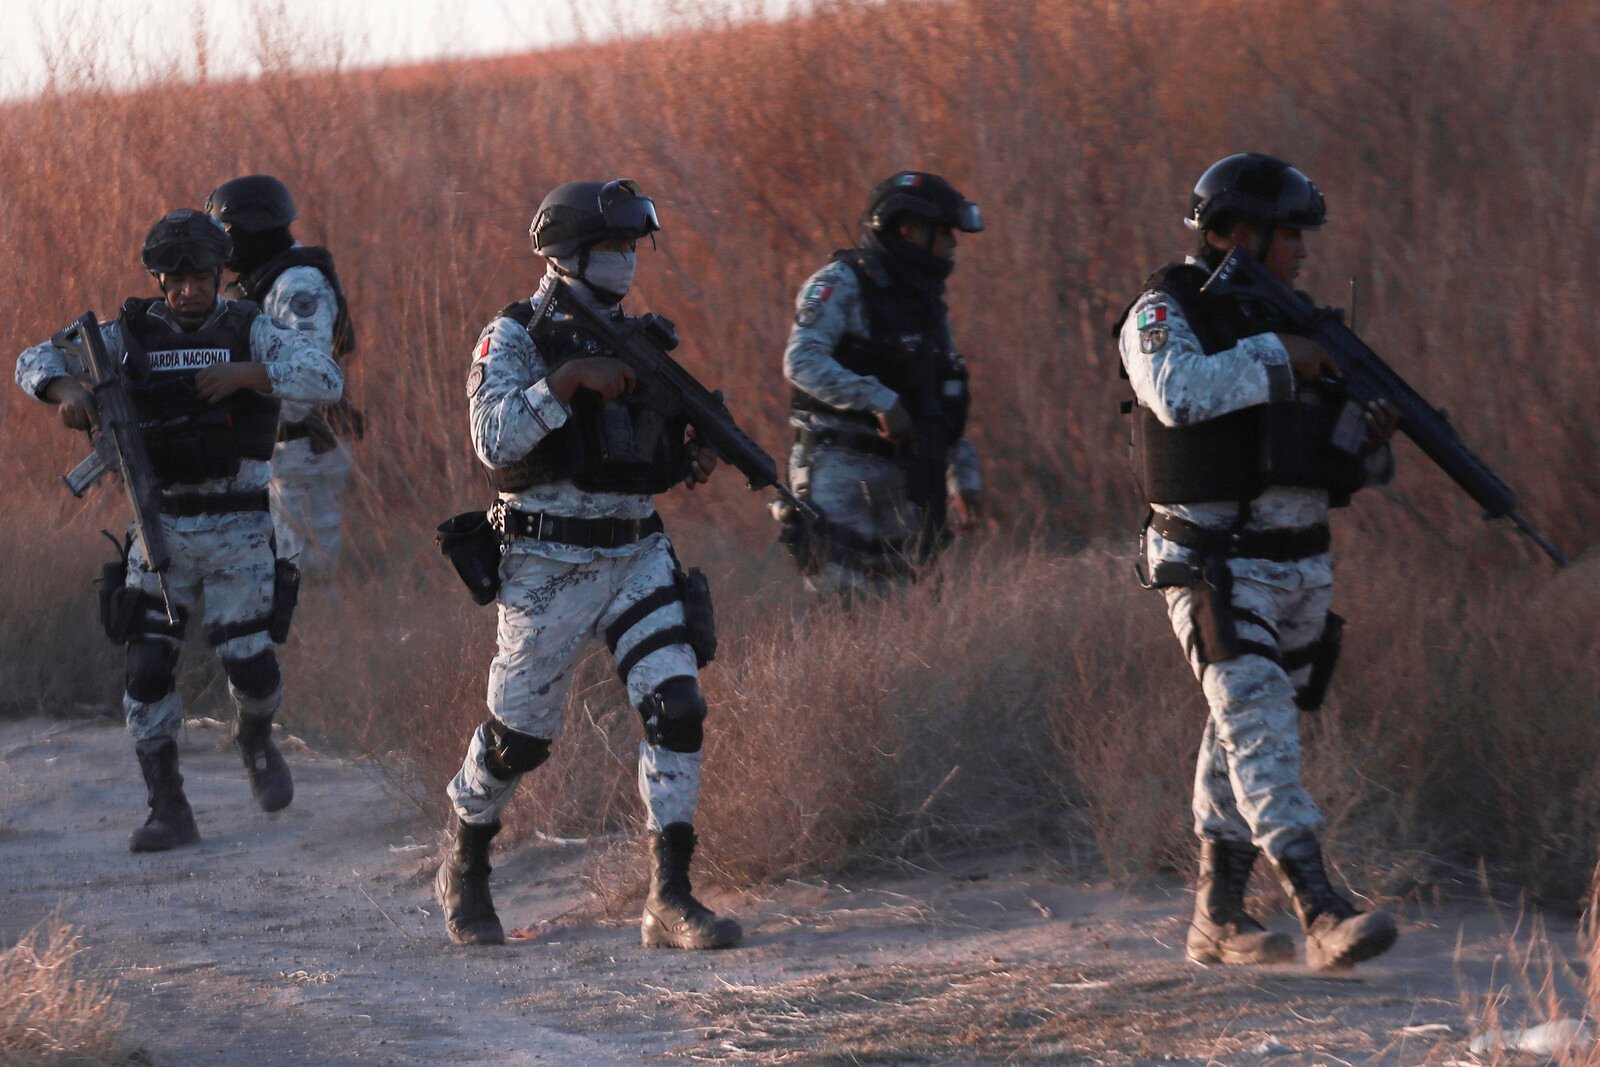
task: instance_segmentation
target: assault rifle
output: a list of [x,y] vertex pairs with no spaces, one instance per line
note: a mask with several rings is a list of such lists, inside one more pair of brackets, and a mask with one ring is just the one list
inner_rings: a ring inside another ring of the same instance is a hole
[[1449,477],[1485,510],[1486,519],[1507,518],[1560,566],[1567,566],[1571,561],[1520,512],[1514,493],[1461,439],[1442,410],[1436,409],[1381,359],[1343,321],[1339,312],[1317,307],[1283,283],[1245,249],[1232,249],[1202,287],[1202,291],[1217,296],[1256,302],[1274,313],[1289,331],[1308,337],[1326,350],[1342,372],[1340,383],[1350,398],[1364,405],[1379,399],[1387,401],[1399,415],[1399,428]]
[[134,527],[143,552],[145,569],[154,572],[169,622],[176,622],[164,575],[171,561],[159,512],[159,489],[140,433],[138,417],[121,371],[109,355],[95,315],[91,309],[52,338],[52,344],[76,357],[88,376],[99,428],[89,434],[94,450],[61,479],[75,497],[82,497],[89,487],[110,471],[119,473],[132,505]]
[[709,391],[667,354],[679,342],[671,322],[654,314],[626,323],[615,322],[597,312],[562,280],[553,278],[545,295],[535,307],[528,329],[532,331],[544,323],[570,320],[580,332],[601,343],[610,353],[624,362],[634,371],[639,389],[639,400],[662,425],[680,417],[724,460],[740,470],[752,491],[772,486],[782,498],[810,520],[819,518],[815,510],[779,478],[773,458],[737,426],[718,392]]

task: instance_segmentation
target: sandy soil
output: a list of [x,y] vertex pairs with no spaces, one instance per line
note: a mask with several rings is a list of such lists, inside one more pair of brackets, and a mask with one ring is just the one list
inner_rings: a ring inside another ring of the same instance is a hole
[[[120,978],[120,996],[131,1006],[127,1035],[157,1064],[633,1063],[666,1060],[793,1062],[973,1062],[1310,1064],[1468,1062],[1469,1014],[1487,990],[1502,990],[1509,1024],[1528,995],[1516,978],[1514,913],[1475,901],[1402,908],[1402,941],[1387,957],[1342,976],[1292,967],[1205,970],[1182,960],[1182,918],[1191,901],[1179,886],[1129,893],[1084,883],[1040,855],[1000,855],[960,862],[945,870],[790,882],[762,895],[713,900],[745,921],[745,946],[701,955],[640,949],[634,924],[590,918],[555,922],[530,942],[470,951],[447,944],[427,877],[440,840],[366,768],[285,744],[298,783],[294,806],[271,817],[256,809],[221,727],[192,722],[183,741],[183,768],[205,840],[200,846],[162,855],[130,855],[126,834],[143,816],[143,790],[127,736],[110,722],[33,720],[0,724],[0,935],[6,943],[54,910],[79,927],[94,962]],[[496,857],[495,893],[507,926],[531,926],[564,913],[594,916],[579,876],[585,848],[550,844]],[[1571,952],[1572,924],[1550,920],[1550,940]]]

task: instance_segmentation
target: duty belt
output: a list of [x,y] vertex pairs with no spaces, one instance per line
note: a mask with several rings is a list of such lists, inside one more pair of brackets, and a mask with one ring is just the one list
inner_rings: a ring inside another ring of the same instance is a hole
[[900,448],[892,442],[875,434],[851,430],[826,428],[822,429],[796,428],[796,439],[803,449],[809,450],[820,445],[834,446],[874,455],[895,458],[900,455]]
[[1290,562],[1327,552],[1331,544],[1331,534],[1327,524],[1291,530],[1267,531],[1208,529],[1174,516],[1155,513],[1148,526],[1163,538],[1207,556],[1261,559],[1278,562]]
[[504,535],[588,548],[617,548],[633,544],[654,533],[662,532],[664,527],[659,515],[654,514],[642,519],[591,519],[526,512],[508,506],[501,500],[489,509],[489,520],[492,527]]
[[181,517],[248,512],[264,512],[270,509],[268,490],[256,490],[218,493],[206,493],[194,492],[162,494],[159,503],[159,510],[162,514]]

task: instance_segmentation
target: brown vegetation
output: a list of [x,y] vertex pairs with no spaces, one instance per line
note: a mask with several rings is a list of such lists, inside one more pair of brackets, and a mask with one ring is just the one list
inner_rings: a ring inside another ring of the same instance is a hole
[[[396,73],[295,74],[286,44],[263,45],[269,75],[249,82],[107,92],[80,66],[80,83],[0,111],[0,291],[8,295],[7,352],[43,338],[75,314],[148,289],[135,254],[149,222],[234,174],[266,169],[288,180],[303,206],[299,233],[337,253],[363,336],[349,391],[371,415],[347,528],[350,568],[334,596],[309,594],[286,657],[290,725],[409,759],[415,796],[433,810],[481,709],[493,624],[456,589],[432,543],[432,523],[486,497],[465,436],[467,346],[496,308],[530,291],[536,266],[522,237],[534,204],[551,185],[578,175],[632,175],[657,197],[667,229],[643,260],[636,300],[679,321],[684,356],[775,455],[786,440],[778,365],[796,286],[848,233],[871,182],[907,164],[939,170],[983,204],[990,230],[963,243],[950,297],[959,342],[970,355],[994,524],[907,596],[849,614],[803,600],[758,501],[731,476],[665,509],[684,556],[718,580],[725,651],[704,678],[712,706],[703,815],[711,859],[729,878],[764,879],[820,864],[1020,837],[1075,856],[1083,841],[1124,878],[1187,862],[1189,765],[1204,709],[1155,598],[1134,587],[1128,555],[1139,506],[1126,466],[1111,323],[1146,273],[1188,244],[1179,222],[1190,182],[1210,160],[1245,147],[1282,153],[1317,178],[1332,206],[1309,279],[1332,303],[1359,277],[1361,329],[1521,493],[1527,512],[1575,554],[1592,545],[1600,514],[1593,308],[1600,304],[1600,127],[1590,94],[1600,16],[1594,6],[1320,0],[1291,7],[1212,0],[1122,3],[838,3],[809,19],[576,49],[518,62],[439,66]],[[1594,663],[1600,559],[1559,574],[1509,531],[1481,523],[1466,499],[1404,445],[1401,480],[1339,516],[1341,611],[1354,622],[1334,702],[1307,725],[1307,773],[1333,824],[1334,853],[1374,892],[1432,892],[1481,862],[1552,901],[1580,902],[1600,832],[1600,671]],[[13,518],[0,536],[0,693],[23,709],[113,699],[121,669],[94,632],[88,582],[125,507],[109,489],[74,503],[55,480],[83,444],[14,388],[0,398],[0,484]],[[586,665],[555,760],[531,780],[513,818],[547,832],[604,832],[635,820],[630,765],[638,727],[599,657]],[[204,665],[183,680],[191,697],[208,689]]]
[[118,1035],[128,1009],[115,998],[115,984],[84,971],[82,957],[85,950],[72,926],[51,922],[33,928],[0,954],[0,1061],[13,1067],[43,1067],[56,1064],[95,1065],[146,1062],[126,1047]]

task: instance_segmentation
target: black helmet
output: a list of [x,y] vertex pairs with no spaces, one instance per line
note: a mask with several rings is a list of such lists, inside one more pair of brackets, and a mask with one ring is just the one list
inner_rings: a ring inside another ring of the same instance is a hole
[[283,182],[271,175],[257,174],[237,178],[224,183],[212,191],[205,204],[206,212],[222,223],[241,233],[251,233],[288,226],[298,217],[292,194]]
[[559,185],[543,199],[530,227],[533,250],[541,256],[557,257],[570,255],[601,240],[623,238],[638,239],[661,229],[652,198],[643,195],[637,182],[627,179],[607,181],[576,181]]
[[901,216],[910,215],[922,220],[968,233],[980,232],[984,228],[977,204],[968,201],[942,177],[926,172],[902,171],[878,184],[869,195],[868,206],[862,221],[868,229],[879,232],[892,228]]
[[1264,226],[1282,226],[1314,231],[1326,222],[1325,200],[1315,185],[1299,171],[1283,160],[1260,153],[1243,153],[1229,156],[1211,165],[1195,184],[1185,225],[1201,232],[1228,229],[1240,219]]
[[141,258],[144,268],[153,275],[188,273],[221,269],[232,253],[233,242],[220,223],[206,213],[190,209],[181,209],[169,213],[152,227],[144,242]]

